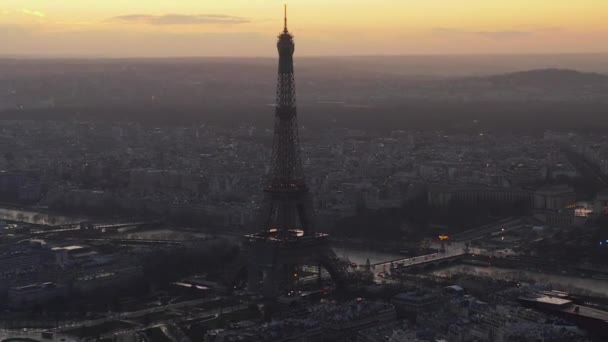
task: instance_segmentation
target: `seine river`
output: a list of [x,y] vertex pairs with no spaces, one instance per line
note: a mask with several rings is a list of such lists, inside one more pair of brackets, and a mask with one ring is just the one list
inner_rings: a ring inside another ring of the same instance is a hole
[[[447,268],[434,271],[430,274],[441,277],[447,277],[457,274],[469,274],[484,277],[506,279],[524,282],[532,282],[546,284],[561,290],[608,297],[608,280],[603,280],[588,278],[581,278],[555,274],[539,273],[525,270],[465,265],[457,265]],[[32,224],[49,225],[61,225],[78,223],[86,220],[86,218],[48,214],[31,210],[22,210],[0,207],[0,220],[24,222]],[[333,248],[338,257],[344,257],[357,264],[364,265],[368,259],[373,264],[404,258],[401,254],[341,246],[337,246]],[[152,231],[153,235],[172,235],[173,231],[169,230]],[[225,236],[231,239],[238,240],[236,236]]]

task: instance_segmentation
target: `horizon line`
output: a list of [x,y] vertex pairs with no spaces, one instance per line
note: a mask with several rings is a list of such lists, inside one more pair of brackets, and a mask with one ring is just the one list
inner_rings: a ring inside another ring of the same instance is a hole
[[[122,60],[147,59],[151,60],[168,59],[275,59],[275,56],[267,55],[247,55],[243,56],[227,55],[182,55],[150,56],[122,56],[100,55],[74,54],[0,54],[0,59],[35,60],[68,60],[72,59],[91,60]],[[314,54],[306,55],[299,55],[299,58],[376,58],[399,57],[514,57],[537,56],[577,56],[608,55],[608,51],[596,51],[594,52],[533,52],[511,53],[440,53],[421,53],[399,54],[336,54],[318,55]]]

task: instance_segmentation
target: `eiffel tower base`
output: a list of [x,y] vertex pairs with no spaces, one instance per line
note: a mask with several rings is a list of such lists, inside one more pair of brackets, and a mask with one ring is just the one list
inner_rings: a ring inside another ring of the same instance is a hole
[[248,290],[261,294],[264,298],[275,298],[292,290],[297,290],[297,279],[300,275],[301,267],[305,265],[312,266],[321,266],[327,270],[337,288],[345,287],[347,269],[341,263],[330,246],[328,236],[324,234],[316,234],[311,236],[292,237],[286,240],[266,239],[257,235],[250,235],[245,237],[244,245],[247,258],[247,271],[248,277],[247,284]]

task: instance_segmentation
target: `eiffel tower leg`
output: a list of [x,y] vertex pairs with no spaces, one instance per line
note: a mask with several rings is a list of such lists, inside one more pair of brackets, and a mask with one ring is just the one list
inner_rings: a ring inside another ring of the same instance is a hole
[[263,272],[258,266],[252,263],[250,263],[248,267],[248,271],[247,288],[250,291],[255,292],[259,292],[261,289],[261,283],[263,280],[263,276],[262,272]]
[[275,270],[269,270],[264,276],[263,282],[262,293],[265,298],[275,298],[279,296],[279,284],[280,280],[278,276],[278,272]]
[[318,287],[321,288],[322,288],[323,284],[322,279],[322,268],[321,263],[319,263],[317,264],[318,278]]

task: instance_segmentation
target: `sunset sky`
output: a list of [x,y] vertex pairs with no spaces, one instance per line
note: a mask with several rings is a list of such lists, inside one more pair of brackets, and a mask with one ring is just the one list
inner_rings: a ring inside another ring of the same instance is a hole
[[[447,54],[544,53],[577,52],[608,52],[608,0],[289,0],[289,27],[296,37],[298,55],[380,55]],[[0,55],[144,57],[175,56],[274,56],[275,37],[282,27],[282,0],[1,0],[0,5]]]

